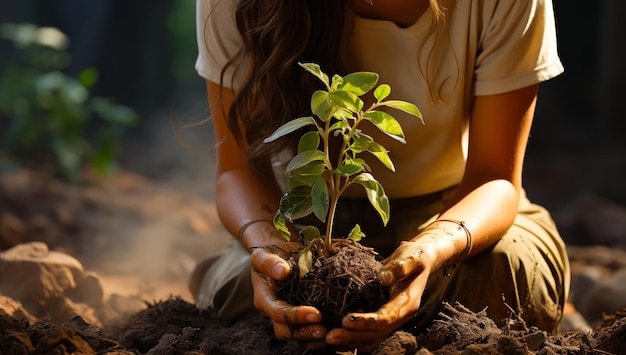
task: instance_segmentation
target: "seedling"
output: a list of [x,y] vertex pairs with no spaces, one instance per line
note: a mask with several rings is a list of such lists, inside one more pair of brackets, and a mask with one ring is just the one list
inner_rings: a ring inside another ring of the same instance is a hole
[[[299,65],[318,78],[326,86],[326,90],[319,90],[312,93],[311,108],[313,115],[294,119],[281,126],[263,142],[268,143],[307,126],[311,130],[303,134],[299,141],[297,154],[290,161],[285,171],[288,181],[288,190],[282,198],[273,222],[276,228],[288,241],[292,237],[286,223],[312,214],[327,226],[324,237],[316,226],[307,226],[300,232],[305,239],[312,240],[323,237],[324,256],[331,254],[331,244],[335,211],[339,199],[349,186],[357,183],[365,189],[368,200],[386,225],[390,217],[389,201],[381,184],[372,176],[370,166],[359,156],[365,152],[371,153],[390,170],[396,171],[387,150],[359,128],[363,121],[369,121],[388,136],[405,144],[404,133],[398,121],[390,114],[379,109],[386,107],[400,110],[416,117],[423,121],[421,113],[415,105],[401,100],[386,100],[392,90],[386,83],[377,86],[379,75],[372,72],[357,72],[344,76],[334,75],[331,81],[316,63],[303,63]],[[300,255],[299,264],[301,277],[311,269],[311,252],[306,245]],[[347,237],[356,242],[365,236],[357,223]],[[364,109],[365,102],[360,98],[372,89],[375,100],[368,108]],[[338,154],[331,154],[331,139],[340,139]],[[332,162],[332,156],[337,156],[336,161]]]

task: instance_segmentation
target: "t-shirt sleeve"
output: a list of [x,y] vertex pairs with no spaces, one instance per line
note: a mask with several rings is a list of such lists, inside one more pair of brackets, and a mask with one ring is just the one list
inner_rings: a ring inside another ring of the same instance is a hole
[[[236,0],[196,0],[196,31],[198,51],[198,55],[195,64],[195,68],[200,76],[210,81],[220,83],[221,73],[226,64],[241,48],[241,38],[236,26],[234,17]],[[233,83],[233,67],[231,66],[224,74],[223,81],[223,85],[227,87],[231,87]]]
[[474,91],[476,95],[488,95],[506,92],[518,89],[550,79],[562,73],[564,69],[558,55],[557,48],[555,22],[551,0],[494,0],[491,5],[483,7],[483,28],[479,44],[475,69],[475,86]]

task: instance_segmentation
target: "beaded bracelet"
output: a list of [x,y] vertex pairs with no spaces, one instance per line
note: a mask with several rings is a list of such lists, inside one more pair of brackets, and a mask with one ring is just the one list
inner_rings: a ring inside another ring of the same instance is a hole
[[466,257],[471,253],[472,249],[472,245],[473,243],[471,234],[464,221],[460,221],[449,219],[437,219],[428,226],[427,225],[426,230],[431,225],[437,222],[449,222],[457,224],[459,226],[458,230],[463,229],[466,235],[466,243],[467,241],[466,248],[464,254],[459,257],[454,263],[455,263],[459,260]]
[[240,242],[242,242],[242,238],[244,233],[247,228],[254,224],[258,222],[268,222],[272,223],[274,222],[270,219],[254,219],[256,220],[252,220],[246,223],[239,229],[238,234],[237,240]]

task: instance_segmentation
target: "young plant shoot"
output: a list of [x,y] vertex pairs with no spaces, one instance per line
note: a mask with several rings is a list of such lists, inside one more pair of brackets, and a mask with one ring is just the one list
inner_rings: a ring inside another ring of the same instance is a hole
[[[323,82],[327,90],[314,91],[311,100],[311,109],[314,116],[301,117],[288,122],[280,127],[263,142],[268,143],[305,127],[312,128],[299,139],[297,155],[289,162],[285,172],[288,180],[288,190],[281,199],[279,209],[274,218],[274,225],[286,239],[291,239],[286,223],[313,214],[326,226],[323,245],[324,254],[328,256],[331,252],[331,244],[335,211],[339,198],[348,187],[354,184],[360,185],[365,189],[368,200],[386,225],[390,217],[389,201],[380,183],[371,175],[369,166],[359,156],[366,151],[372,154],[389,169],[394,171],[394,167],[387,150],[359,128],[363,121],[369,121],[388,136],[405,144],[404,133],[398,121],[390,114],[379,109],[386,107],[401,110],[422,120],[422,114],[414,104],[398,100],[386,100],[392,90],[386,83],[377,86],[379,75],[372,72],[357,72],[344,76],[334,75],[331,80],[316,63],[303,63],[299,65]],[[300,277],[304,275],[311,269],[311,254],[306,245],[299,257]],[[306,226],[300,232],[308,241],[323,237],[317,226]],[[357,223],[347,237],[357,243],[364,235]],[[364,102],[361,97],[372,90],[375,100],[368,108],[364,109]],[[330,154],[330,140],[340,138],[339,154]],[[331,156],[337,156],[337,161],[331,161]]]

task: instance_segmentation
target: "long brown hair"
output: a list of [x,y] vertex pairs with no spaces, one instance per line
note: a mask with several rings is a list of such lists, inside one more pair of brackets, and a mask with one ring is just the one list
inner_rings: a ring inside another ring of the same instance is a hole
[[248,147],[247,154],[252,166],[258,168],[267,163],[270,157],[291,141],[285,140],[272,144],[263,144],[261,140],[270,135],[272,131],[287,121],[310,113],[310,95],[316,87],[315,81],[306,76],[304,71],[296,63],[306,61],[316,62],[329,72],[339,73],[338,52],[339,40],[343,30],[344,14],[344,6],[342,1],[304,0],[241,0],[237,5],[235,17],[237,26],[242,38],[243,48],[224,68],[235,66],[243,59],[247,66],[234,68],[243,78],[241,86],[237,88],[228,116],[231,131],[239,141],[244,141]]
[[[314,62],[320,65],[324,71],[330,74],[345,74],[340,62],[339,47],[344,26],[344,2],[337,0],[240,0],[236,8],[236,24],[242,39],[243,46],[241,51],[229,61],[222,72],[222,77],[227,68],[232,67],[244,78],[237,90],[227,117],[231,131],[240,142],[244,141],[247,146],[247,156],[253,168],[261,169],[266,168],[271,156],[295,141],[287,139],[270,144],[263,144],[262,140],[278,127],[288,121],[297,117],[310,114],[310,97],[318,82],[299,67],[297,62]],[[441,19],[442,9],[437,0],[430,0],[431,8],[436,18]],[[237,65],[241,62],[248,64],[245,68]]]

